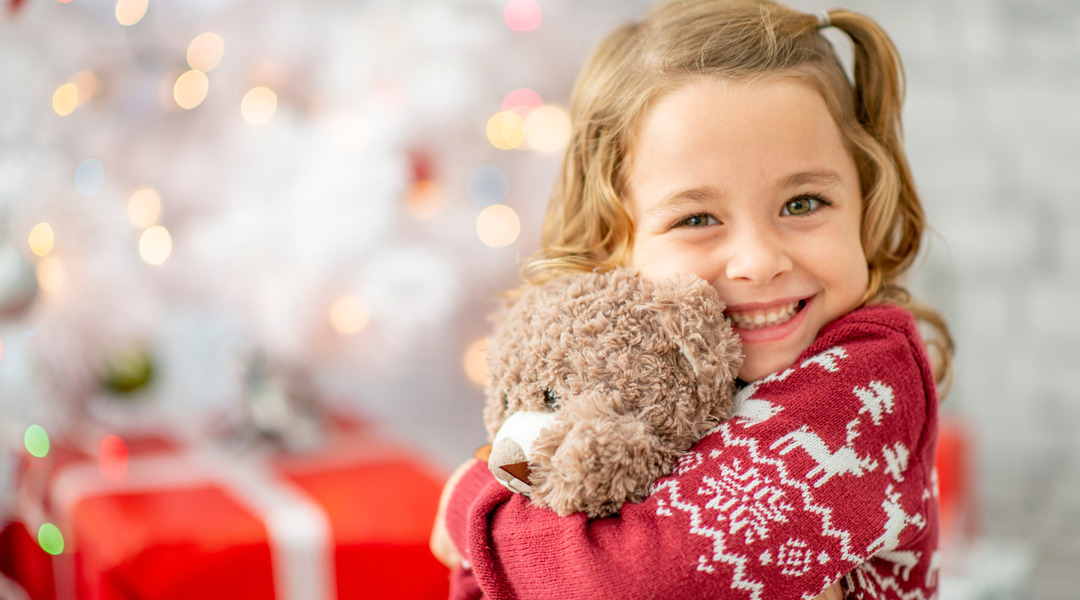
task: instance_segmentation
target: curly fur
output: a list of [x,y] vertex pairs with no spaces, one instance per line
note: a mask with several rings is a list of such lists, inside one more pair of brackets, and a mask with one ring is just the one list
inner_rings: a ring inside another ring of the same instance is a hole
[[723,314],[724,305],[713,288],[693,275],[662,282],[648,281],[628,268],[611,271],[566,276],[527,291],[499,317],[489,350],[491,379],[488,385],[484,419],[491,441],[509,416],[518,411],[556,411],[554,423],[541,431],[530,458],[531,500],[538,506],[549,507],[562,515],[583,511],[591,517],[615,514],[624,502],[644,500],[654,479],[672,472],[678,457],[713,426],[731,415],[734,381],[741,362],[741,345]]

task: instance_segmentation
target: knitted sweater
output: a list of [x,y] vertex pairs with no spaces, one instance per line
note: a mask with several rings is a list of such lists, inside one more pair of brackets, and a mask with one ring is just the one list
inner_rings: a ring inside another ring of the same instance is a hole
[[656,481],[653,493],[642,503],[625,505],[618,516],[591,520],[581,513],[561,518],[498,485],[482,463],[467,471],[448,500],[447,527],[465,562],[452,576],[451,598],[663,599],[725,598],[782,600],[814,597],[841,578],[846,598],[936,598],[938,563],[938,512],[934,466],[937,412],[935,384],[922,341],[911,315],[898,307],[879,305],[860,309],[825,326],[815,341],[791,367],[746,386],[736,397],[736,416],[715,428],[684,455],[673,474]]

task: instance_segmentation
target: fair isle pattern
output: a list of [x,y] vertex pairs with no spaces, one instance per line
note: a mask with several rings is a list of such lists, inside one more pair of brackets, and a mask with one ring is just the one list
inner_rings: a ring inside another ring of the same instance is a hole
[[[860,565],[848,579],[852,598],[896,597],[924,600],[936,584],[936,564],[927,569],[925,585],[904,585],[923,556],[918,552],[896,550],[906,528],[923,529],[927,518],[917,511],[908,512],[893,482],[903,482],[911,451],[900,440],[874,448],[863,448],[859,440],[864,431],[882,426],[895,407],[894,389],[885,382],[873,379],[849,388],[853,418],[846,423],[842,445],[829,444],[807,423],[762,446],[767,437],[754,432],[785,409],[769,401],[768,384],[789,379],[800,370],[813,368],[815,377],[840,376],[849,353],[838,345],[809,358],[793,368],[772,375],[741,390],[736,399],[736,416],[709,432],[720,440],[708,454],[693,450],[682,457],[673,477],[660,480],[654,488],[657,516],[686,519],[689,534],[708,539],[707,551],[697,557],[697,570],[715,574],[717,564],[730,565],[731,589],[745,591],[750,599],[768,598],[768,580],[759,576],[764,572],[786,577],[802,577],[816,565],[834,565],[822,579],[822,588],[844,576],[854,565]],[[834,519],[835,497],[819,501],[814,494],[835,477],[866,478],[888,478],[881,505],[881,533],[867,545],[857,548],[848,530]],[[814,520],[820,525],[820,538],[834,541],[826,546],[786,534],[783,526],[794,520]],[[745,449],[738,458],[730,459],[732,447]],[[867,556],[876,556],[876,561],[864,562]],[[687,492],[689,482],[697,483]]]
[[911,314],[896,307],[880,305],[862,308],[826,326],[796,364],[743,388],[736,397],[736,416],[718,426],[683,455],[673,473],[655,482],[651,495],[639,504],[625,504],[618,516],[592,520],[580,514],[563,517],[537,507],[493,481],[484,465],[471,469],[458,485],[447,507],[448,528],[473,569],[457,571],[453,598],[525,599],[572,598],[620,599],[813,599],[835,581],[840,581],[846,598],[861,600],[935,600],[939,567],[936,475],[933,470],[938,403],[928,359]]

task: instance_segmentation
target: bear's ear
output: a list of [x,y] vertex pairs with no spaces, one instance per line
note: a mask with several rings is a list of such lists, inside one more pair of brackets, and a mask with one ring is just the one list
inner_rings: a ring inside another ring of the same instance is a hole
[[650,305],[659,331],[675,345],[700,383],[708,385],[725,385],[734,382],[742,362],[741,340],[734,334],[730,322],[723,314],[725,306],[716,291],[707,282],[693,275],[681,275],[671,279],[655,282]]

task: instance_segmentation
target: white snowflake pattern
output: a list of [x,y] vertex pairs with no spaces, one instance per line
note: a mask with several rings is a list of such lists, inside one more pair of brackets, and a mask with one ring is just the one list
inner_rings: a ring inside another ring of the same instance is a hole
[[782,573],[789,576],[801,576],[810,570],[816,558],[813,551],[805,540],[797,539],[789,539],[777,549],[776,561]]
[[794,508],[792,504],[785,501],[785,490],[776,485],[774,481],[755,467],[743,468],[740,461],[734,461],[730,467],[724,465],[718,478],[706,477],[702,479],[703,487],[697,491],[701,494],[713,496],[704,506],[728,515],[730,532],[733,536],[743,530],[746,545],[769,537],[771,524],[788,522],[788,515]]

